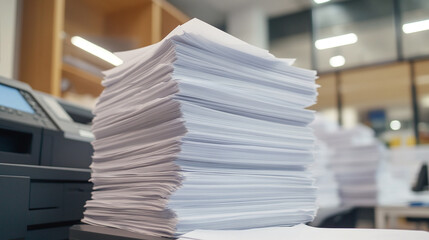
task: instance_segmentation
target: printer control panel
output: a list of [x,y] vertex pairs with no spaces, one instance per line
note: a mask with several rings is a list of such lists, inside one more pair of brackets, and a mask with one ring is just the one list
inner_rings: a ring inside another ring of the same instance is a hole
[[37,126],[44,128],[53,129],[57,129],[52,120],[48,116],[45,111],[29,92],[6,85],[0,83],[0,114],[1,118]]
[[64,110],[57,99],[51,96],[33,90],[28,84],[14,80],[4,78],[0,76],[0,163],[5,163],[62,167],[87,169],[92,160],[93,149],[91,144],[92,138],[90,130],[90,126],[81,126],[75,122]]
[[55,128],[55,127],[53,123],[49,118],[44,111],[40,106],[34,99],[30,94],[22,90],[20,90],[20,92],[22,95],[27,101],[31,106],[34,109],[35,113],[33,117],[34,120],[40,122],[44,127],[51,128]]

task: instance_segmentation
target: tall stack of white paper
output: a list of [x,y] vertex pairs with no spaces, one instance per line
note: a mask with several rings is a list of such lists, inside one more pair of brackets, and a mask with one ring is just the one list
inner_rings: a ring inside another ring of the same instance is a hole
[[276,58],[264,50],[253,47],[194,18],[175,30],[160,43],[145,48],[118,54],[125,63],[107,72],[103,84],[105,88],[94,111],[93,132],[95,136],[91,180],[94,184],[92,199],[87,202],[83,221],[90,224],[114,227],[156,236],[171,236],[197,229],[243,229],[272,226],[288,226],[311,221],[315,214],[316,189],[307,166],[313,162],[314,138],[311,130],[307,125],[314,119],[314,113],[304,108],[314,104],[316,97],[315,72],[290,66],[291,61]]
[[350,129],[334,128],[324,131],[320,129],[315,132],[317,138],[326,143],[333,153],[329,161],[329,168],[333,170],[339,185],[339,190],[342,204],[348,206],[373,206],[377,204],[377,172],[380,161],[382,159],[384,149],[381,143],[375,138],[373,130],[365,126],[360,125]]

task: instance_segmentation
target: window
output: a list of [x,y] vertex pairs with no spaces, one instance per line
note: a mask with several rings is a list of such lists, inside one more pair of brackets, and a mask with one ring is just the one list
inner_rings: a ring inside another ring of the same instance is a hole
[[418,127],[419,133],[420,143],[429,144],[429,59],[424,61],[420,61],[413,64],[415,77],[416,88],[417,100],[417,104],[419,108],[419,116]]
[[316,63],[318,71],[330,71],[338,69],[367,65],[377,63],[392,61],[397,59],[393,5],[393,0],[355,0],[351,1],[334,2],[330,4],[321,5],[314,8],[313,13],[314,36],[316,48]]
[[330,74],[325,74],[318,77],[320,78],[316,80],[316,83],[320,85],[318,92],[319,93],[317,103],[313,106],[311,108],[322,114],[326,118],[337,123],[338,119],[338,111],[337,88],[337,81],[336,74],[332,73]]
[[306,11],[293,14],[270,19],[269,23],[270,39],[270,52],[277,57],[284,58],[296,58],[295,66],[309,69],[313,69],[311,57],[312,53],[311,24],[311,10]]
[[425,0],[400,0],[401,18],[401,22],[402,46],[403,54],[405,58],[411,58],[429,54],[429,1]]
[[365,124],[373,128],[378,136],[388,142],[394,142],[401,145],[408,145],[412,144],[414,140],[413,121],[411,90],[411,69],[409,63],[397,63],[384,66],[377,66],[347,71],[340,73],[342,107],[342,118],[344,127],[351,127],[359,123]]

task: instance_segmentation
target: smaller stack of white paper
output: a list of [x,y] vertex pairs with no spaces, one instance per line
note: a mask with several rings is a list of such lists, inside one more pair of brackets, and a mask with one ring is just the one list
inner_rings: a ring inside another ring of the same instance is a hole
[[334,171],[329,167],[329,160],[332,155],[332,153],[329,149],[326,144],[321,141],[316,142],[317,149],[316,147],[315,162],[313,166],[312,165],[312,170],[316,179],[316,186],[318,187],[317,194],[317,203],[320,208],[334,208],[340,206],[341,202],[339,195],[339,188],[338,183],[335,177]]
[[343,204],[349,206],[373,206],[377,205],[378,193],[377,176],[378,166],[383,156],[383,147],[379,142],[374,140],[374,142],[370,144],[345,146],[341,148],[337,148],[330,165],[336,175],[336,178],[340,185],[340,194]]
[[[320,208],[333,208],[338,207],[341,203],[338,190],[338,183],[335,177],[334,171],[329,167],[330,162],[333,152],[326,143],[317,138],[316,144],[315,161],[311,169],[316,179],[316,186],[318,187],[317,194],[317,203]],[[325,133],[332,130],[337,130],[338,126],[334,123],[329,121],[321,116],[320,114],[316,114],[316,118],[310,125],[313,130],[314,130],[316,137],[321,134]]]
[[321,141],[325,143],[332,153],[329,157],[329,161],[328,166],[334,173],[339,186],[339,192],[341,199],[341,204],[347,206],[373,206],[377,204],[378,185],[377,184],[377,174],[380,161],[383,157],[384,153],[384,146],[375,137],[373,130],[365,126],[360,125],[349,129],[345,129],[338,127],[333,127],[332,124],[320,124],[312,124],[316,127],[315,133],[317,138]]

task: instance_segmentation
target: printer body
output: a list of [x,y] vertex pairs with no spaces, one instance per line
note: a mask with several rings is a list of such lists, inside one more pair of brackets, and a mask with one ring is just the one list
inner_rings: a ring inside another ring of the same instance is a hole
[[[88,181],[90,177],[89,167],[93,150],[91,144],[93,137],[90,130],[90,124],[92,115],[89,110],[65,102],[48,95],[32,90],[30,86],[18,81],[0,77],[0,239],[14,240],[23,239],[67,239],[69,226],[79,222],[82,217],[85,203],[90,197],[92,186]],[[81,118],[86,120],[78,123],[71,116]],[[71,115],[65,109],[72,111]]]

